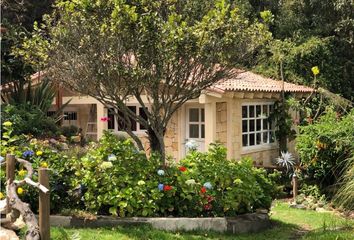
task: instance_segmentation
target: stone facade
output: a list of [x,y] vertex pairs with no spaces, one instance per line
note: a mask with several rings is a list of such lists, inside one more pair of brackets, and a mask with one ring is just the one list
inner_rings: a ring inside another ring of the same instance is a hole
[[222,102],[220,103],[216,103],[216,140],[221,143],[226,147],[227,147],[227,106],[226,102]]
[[248,153],[245,153],[241,154],[241,157],[251,157],[254,162],[255,165],[264,166],[270,166],[274,165],[274,161],[279,155],[278,150],[279,152],[278,148],[273,148],[275,149],[261,150],[263,149],[260,150]]
[[178,123],[178,112],[176,112],[172,117],[169,122],[167,127],[164,140],[165,140],[165,147],[167,156],[170,156],[177,160],[179,155],[178,148],[179,143],[178,138],[179,131],[180,127]]

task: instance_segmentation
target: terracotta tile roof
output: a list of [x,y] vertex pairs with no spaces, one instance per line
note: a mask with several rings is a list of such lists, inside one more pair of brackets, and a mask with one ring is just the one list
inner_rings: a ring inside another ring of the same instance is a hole
[[[250,91],[255,92],[253,91],[264,92],[281,92],[282,88],[282,81],[279,81],[268,78],[262,76],[248,71],[245,71],[240,73],[233,78],[229,79],[224,79],[213,85],[211,89],[217,91],[223,91],[221,92],[230,91]],[[289,83],[285,82],[284,84],[284,88],[286,92],[311,92],[314,90],[311,88],[306,86]]]

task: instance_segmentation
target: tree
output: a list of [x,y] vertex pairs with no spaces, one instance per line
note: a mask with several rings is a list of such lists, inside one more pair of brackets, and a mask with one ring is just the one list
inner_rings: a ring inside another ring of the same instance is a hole
[[[142,144],[131,128],[131,120],[137,121],[147,129],[151,149],[160,153],[165,159],[164,136],[168,122],[177,109],[188,100],[198,97],[202,91],[221,79],[234,75],[233,64],[249,60],[264,42],[270,38],[267,27],[260,23],[248,21],[236,6],[225,1],[199,1],[195,0],[175,1],[115,1],[111,0],[99,1],[89,1],[79,0],[74,2],[68,1],[58,1],[55,12],[47,22],[48,39],[42,39],[51,43],[48,52],[48,76],[81,93],[92,96],[108,107],[114,107],[117,115],[123,119],[127,127],[126,131],[137,143],[140,149],[144,149]],[[128,98],[135,98],[143,108],[146,120],[132,111],[124,104]]]

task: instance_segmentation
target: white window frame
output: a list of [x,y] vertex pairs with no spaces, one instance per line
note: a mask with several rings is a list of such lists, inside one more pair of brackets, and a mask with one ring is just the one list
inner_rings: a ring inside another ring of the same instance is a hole
[[[241,131],[240,138],[241,145],[243,151],[254,150],[265,148],[272,148],[277,146],[277,142],[275,138],[273,142],[270,143],[271,135],[275,136],[275,132],[274,123],[268,123],[268,127],[265,131],[263,128],[263,120],[268,119],[270,114],[272,113],[270,110],[270,106],[273,106],[273,113],[274,111],[274,102],[246,102],[241,104],[241,110],[240,133]],[[249,117],[249,106],[254,106],[254,117]],[[243,135],[247,134],[248,140],[248,146],[243,146]],[[262,116],[263,112],[263,104],[268,106],[267,112],[268,116]],[[244,119],[248,121],[247,126],[247,132],[243,132],[243,123]],[[254,134],[255,138],[254,139],[254,145],[250,146],[250,134]],[[249,130],[250,127],[249,120],[254,120],[254,130],[252,131]],[[247,105],[247,117],[243,118],[243,107]],[[257,116],[256,110],[257,106],[261,106],[261,116]],[[257,145],[257,133],[261,133],[261,143]],[[267,142],[263,142],[263,133],[267,132],[268,134]],[[257,120],[261,120],[261,126],[260,130],[257,130]]]
[[[116,133],[122,133],[126,131],[119,130],[118,127],[118,120],[117,115],[114,115],[115,125],[114,124],[115,128],[113,129],[109,129],[107,130],[112,130]],[[133,133],[146,133],[146,129],[142,129],[140,128],[140,124],[137,120],[136,122],[136,131],[133,131]],[[126,107],[135,107],[136,114],[139,114],[139,109],[142,108],[144,108],[139,104],[126,104]],[[116,109],[113,108],[115,112],[116,112]],[[146,107],[149,109],[149,108],[147,105]],[[109,109],[108,110],[109,112]]]
[[[186,138],[188,139],[192,139],[201,141],[205,141],[205,131],[206,133],[205,124],[205,107],[200,105],[191,105],[186,108],[186,124],[187,122],[186,131]],[[193,124],[198,125],[199,131],[199,138],[191,138],[189,135],[190,128],[190,124]],[[198,121],[194,122],[193,120],[191,123],[190,118],[190,109],[198,109]],[[204,121],[202,121],[202,117],[201,119],[202,113],[202,108],[204,111]],[[204,137],[202,137],[202,125],[204,125]]]

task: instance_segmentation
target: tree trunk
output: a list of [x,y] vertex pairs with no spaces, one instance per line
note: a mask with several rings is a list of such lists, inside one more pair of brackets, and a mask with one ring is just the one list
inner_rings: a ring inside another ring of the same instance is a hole
[[166,156],[165,149],[164,139],[165,127],[162,133],[158,133],[151,128],[148,128],[147,132],[149,137],[150,149],[151,147],[152,152],[155,152],[160,154],[162,163],[163,163],[164,165]]

